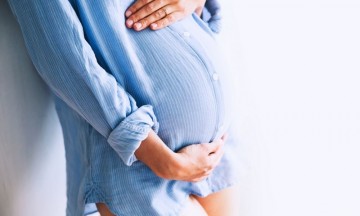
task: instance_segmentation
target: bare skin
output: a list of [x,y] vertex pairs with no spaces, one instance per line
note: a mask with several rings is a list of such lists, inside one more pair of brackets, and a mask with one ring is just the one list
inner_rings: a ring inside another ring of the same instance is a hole
[[[174,152],[166,146],[166,145],[155,132],[151,130],[147,138],[142,142],[140,146],[135,152],[135,156],[144,163],[157,175],[162,178],[195,182],[200,181],[208,177],[220,161],[223,155],[223,145],[227,138],[226,133],[222,138],[210,143],[192,144],[176,152]],[[190,200],[192,204],[187,207],[184,211],[190,212],[192,211],[196,212],[203,211],[203,208],[199,208],[198,202],[191,196]],[[104,203],[97,203],[96,205],[101,216],[111,216],[113,215]]]
[[[220,216],[218,215],[225,216],[239,216],[240,214],[239,210],[237,206],[238,186],[235,186],[228,188],[212,194],[204,198],[193,195],[189,196],[189,203],[186,205],[181,213],[181,216]],[[97,206],[99,212],[101,216],[114,216],[107,207],[104,203],[98,203]]]
[[106,205],[107,204],[101,203],[96,203],[97,209],[100,215],[101,216],[115,216],[108,208]]
[[137,31],[143,30],[148,27],[153,30],[157,30],[165,27],[181,19],[194,12],[200,16],[206,0],[138,0],[126,10],[125,15],[127,17],[126,24],[127,28],[132,28]]
[[201,198],[203,197],[194,196],[206,212],[208,216],[239,216],[240,214],[238,206],[238,199],[237,199],[239,192],[239,188],[237,184],[237,186],[233,186],[220,191],[209,195],[206,197]]
[[191,195],[189,198],[189,200],[188,204],[184,206],[184,208],[180,214],[180,216],[207,216],[207,214],[203,207],[201,205],[196,199],[195,196]]
[[[135,153],[136,157],[148,166],[157,176],[167,179],[179,180],[195,182],[200,181],[208,177],[219,162],[224,152],[222,148],[227,136],[226,133],[222,138],[211,143],[205,143],[188,146],[175,153],[169,149],[155,133],[151,131],[148,136],[142,143]],[[165,27],[173,23],[194,12],[200,16],[206,0],[138,0],[125,11],[126,21],[125,25],[129,28],[140,31],[146,28],[157,30]],[[215,216],[221,215],[226,216],[238,216],[235,209],[236,188],[229,188],[203,198],[191,195],[189,204],[185,207],[183,215],[190,216],[200,216],[204,215]],[[101,216],[113,216],[104,203],[96,203]]]
[[[209,175],[219,162],[222,157],[223,153],[222,147],[227,138],[225,134],[222,138],[211,143],[196,144],[188,146],[175,153],[168,148],[160,139],[155,132],[151,131],[146,139],[142,143],[135,153],[136,157],[147,165],[159,176],[163,178],[196,182],[197,181],[201,181]],[[225,216],[237,216],[239,215],[236,210],[236,204],[237,188],[231,187],[203,198],[192,195],[190,198],[190,203],[184,209],[184,216],[207,216],[216,216],[220,215]],[[98,210],[101,216],[113,216],[113,215],[104,203],[97,203]]]
[[[207,214],[203,207],[201,205],[194,196],[190,196],[189,199],[189,201],[180,214],[182,216],[207,216]],[[116,216],[107,208],[106,204],[102,203],[98,203],[97,206],[97,208],[101,216]]]
[[220,161],[224,153],[223,146],[227,138],[227,134],[216,140],[211,143],[203,143],[190,145],[182,149],[177,152],[173,152],[160,138],[155,132],[151,130],[147,138],[142,142],[140,146],[135,152],[135,156],[152,170],[159,177],[172,180],[178,180],[194,182],[200,181],[208,177]]

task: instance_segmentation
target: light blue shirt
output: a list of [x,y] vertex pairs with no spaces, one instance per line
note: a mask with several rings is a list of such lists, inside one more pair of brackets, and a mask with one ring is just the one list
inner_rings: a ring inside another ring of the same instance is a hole
[[216,1],[208,0],[202,18],[194,13],[166,28],[156,31],[148,29],[139,32],[126,28],[124,13],[134,0],[9,0],[10,6],[20,25],[30,57],[38,72],[54,94],[56,108],[63,130],[66,154],[67,170],[67,216],[74,216],[86,214],[94,210],[94,202],[104,202],[114,214],[127,216],[156,215],[178,215],[190,194],[204,196],[232,185],[236,180],[234,167],[236,156],[232,149],[238,142],[230,135],[226,145],[226,152],[220,164],[206,180],[195,183],[162,179],[158,177],[144,164],[136,159],[134,153],[152,128],[173,152],[191,144],[210,142],[222,136],[225,131],[230,131],[230,116],[227,110],[227,100],[220,80],[225,74],[216,42],[216,34],[219,30],[220,8]]

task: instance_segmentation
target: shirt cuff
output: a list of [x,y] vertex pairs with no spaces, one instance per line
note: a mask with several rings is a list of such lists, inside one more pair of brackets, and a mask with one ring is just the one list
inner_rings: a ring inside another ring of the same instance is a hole
[[221,7],[218,0],[207,0],[203,9],[203,11],[201,17],[203,20],[203,21],[208,23],[208,25],[213,32],[218,33],[221,31],[222,23]]
[[139,108],[133,112],[124,119],[119,124],[110,134],[107,140],[108,142],[117,153],[125,164],[130,167],[137,159],[134,154],[134,153],[139,147],[142,141],[146,139],[151,129],[152,129],[157,133],[159,128],[159,124],[153,111],[153,107],[150,105],[144,105]]

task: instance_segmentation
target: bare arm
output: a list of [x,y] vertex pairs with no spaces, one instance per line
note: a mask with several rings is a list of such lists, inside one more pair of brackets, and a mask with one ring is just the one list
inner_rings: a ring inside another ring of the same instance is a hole
[[180,180],[195,181],[206,177],[217,163],[222,154],[221,149],[222,141],[211,144],[201,144],[189,146],[176,153],[172,152],[156,134],[156,118],[151,105],[145,105],[138,107],[134,98],[126,92],[124,88],[118,84],[115,78],[98,64],[92,48],[85,39],[82,25],[68,0],[49,1],[45,0],[8,0],[9,4],[20,25],[30,57],[40,75],[54,93],[79,114],[108,141],[109,145],[115,150],[126,165],[130,166],[135,160],[134,154],[140,160],[150,167],[157,175],[164,178]]
[[207,177],[217,165],[222,157],[223,153],[223,145],[228,135],[224,135],[222,138],[211,143],[194,144],[186,147],[175,153],[169,149],[154,131],[150,131],[149,135],[135,152],[136,157],[150,167],[155,174],[163,178],[176,180],[191,181],[200,181]]

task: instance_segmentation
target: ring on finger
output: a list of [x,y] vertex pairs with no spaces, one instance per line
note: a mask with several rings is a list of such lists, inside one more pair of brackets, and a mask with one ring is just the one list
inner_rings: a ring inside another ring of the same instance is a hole
[[166,17],[168,14],[167,9],[166,11],[166,7],[163,7],[162,9],[164,16],[162,17]]

